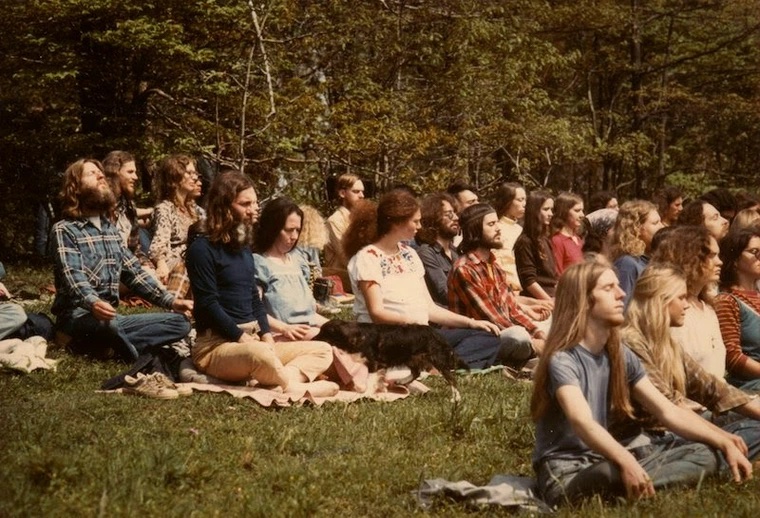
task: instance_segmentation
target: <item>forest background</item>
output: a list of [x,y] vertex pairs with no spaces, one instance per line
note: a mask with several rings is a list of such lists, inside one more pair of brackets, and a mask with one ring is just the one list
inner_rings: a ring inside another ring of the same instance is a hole
[[440,189],[456,178],[466,178],[486,196],[500,180],[588,194],[599,189],[615,189],[623,199],[648,195],[667,182],[692,195],[714,186],[758,190],[756,166],[760,157],[760,0],[476,0],[142,0],[5,0],[0,27],[0,258],[15,258],[31,252],[36,207],[56,192],[65,165],[84,155],[102,158],[109,149],[124,149],[136,154],[142,173],[168,152],[185,152],[210,162],[242,168],[256,180],[263,198],[280,192],[327,211],[326,178],[351,171],[380,189],[403,182],[423,193]]

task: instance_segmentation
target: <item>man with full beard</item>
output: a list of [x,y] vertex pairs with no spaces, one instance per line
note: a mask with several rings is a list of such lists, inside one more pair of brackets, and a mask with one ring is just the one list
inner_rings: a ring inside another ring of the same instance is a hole
[[[56,316],[58,329],[71,337],[70,348],[74,353],[87,353],[106,358],[111,348],[121,360],[134,360],[147,349],[175,342],[185,337],[190,330],[190,322],[182,313],[192,310],[192,301],[176,298],[164,290],[142,267],[123,242],[118,230],[109,217],[115,205],[115,198],[104,176],[102,165],[95,159],[80,159],[69,166],[65,173],[61,194],[63,219],[54,225],[52,231],[55,247],[54,266],[56,293],[52,311]],[[119,284],[120,280],[135,293],[156,305],[178,312],[170,314],[156,313],[133,315],[117,315]]]
[[309,392],[316,397],[326,397],[337,394],[338,386],[330,381],[313,381],[331,365],[333,353],[329,343],[313,341],[274,342],[265,308],[261,301],[255,279],[254,259],[250,248],[252,227],[258,218],[258,198],[249,178],[238,172],[224,172],[215,177],[207,196],[207,218],[191,229],[186,256],[186,262],[195,302],[194,313],[198,335],[192,354],[193,362],[199,371],[225,381],[235,383],[254,381],[261,385],[279,387],[288,392]]
[[455,262],[448,280],[448,303],[451,311],[481,320],[487,320],[500,327],[503,346],[502,358],[506,364],[519,364],[540,353],[543,348],[545,335],[518,306],[516,298],[509,286],[508,275],[498,264],[492,250],[502,246],[501,233],[495,209],[488,204],[478,203],[467,208],[459,215],[463,238],[460,248],[461,256]]
[[435,303],[443,307],[448,307],[448,296],[447,279],[453,263],[459,256],[453,243],[453,239],[459,234],[459,219],[455,210],[456,202],[452,196],[446,193],[434,193],[424,198],[421,203],[421,227],[416,234],[415,238],[419,245],[417,252],[425,268],[425,281],[429,291]]

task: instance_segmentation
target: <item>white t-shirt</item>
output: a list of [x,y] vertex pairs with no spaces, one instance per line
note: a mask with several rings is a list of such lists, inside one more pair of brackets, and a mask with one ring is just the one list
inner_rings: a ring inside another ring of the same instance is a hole
[[726,349],[723,341],[717,316],[713,308],[706,303],[702,303],[702,308],[693,305],[686,310],[684,325],[680,327],[671,327],[671,336],[681,344],[682,348],[708,372],[721,379],[725,378],[726,360]]
[[399,251],[391,255],[386,254],[372,244],[363,248],[349,261],[348,270],[355,299],[354,304],[354,312],[358,322],[372,322],[364,297],[358,286],[358,281],[372,281],[378,284],[382,292],[384,308],[405,316],[412,323],[428,325],[430,299],[424,279],[425,270],[422,262],[414,249],[404,244],[399,244]]

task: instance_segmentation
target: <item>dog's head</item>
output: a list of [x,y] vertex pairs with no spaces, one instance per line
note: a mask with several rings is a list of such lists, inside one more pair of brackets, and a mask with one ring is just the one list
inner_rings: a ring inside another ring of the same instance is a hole
[[363,339],[363,335],[359,323],[334,319],[327,322],[322,325],[319,332],[314,338],[314,340],[323,341],[348,352],[360,352]]

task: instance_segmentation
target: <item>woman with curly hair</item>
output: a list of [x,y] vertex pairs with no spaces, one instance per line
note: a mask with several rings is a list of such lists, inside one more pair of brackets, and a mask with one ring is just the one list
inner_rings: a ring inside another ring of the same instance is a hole
[[704,227],[698,226],[675,227],[659,244],[652,257],[651,264],[669,263],[679,267],[684,273],[687,284],[689,308],[686,313],[684,326],[670,329],[673,336],[680,344],[684,351],[691,355],[707,372],[719,378],[724,378],[726,366],[726,351],[721,334],[717,316],[712,306],[713,300],[712,287],[718,282],[722,263],[717,242]]
[[563,192],[556,197],[552,225],[553,234],[551,240],[557,274],[561,275],[567,267],[583,260],[583,241],[579,235],[584,215],[584,203],[581,197],[573,193]]
[[633,200],[624,203],[620,208],[614,230],[611,249],[611,259],[617,272],[621,287],[626,292],[625,301],[626,308],[630,300],[637,280],[648,263],[652,240],[656,232],[663,227],[660,216],[656,207],[653,203],[643,200]]
[[554,200],[547,191],[535,191],[530,193],[527,200],[524,221],[524,228],[522,233],[515,243],[515,255],[517,271],[523,290],[523,294],[541,300],[552,300],[557,282],[557,275],[549,236],[554,206]]
[[193,159],[185,155],[172,155],[163,159],[158,166],[156,177],[156,186],[158,203],[155,207],[153,217],[153,237],[149,251],[149,255],[155,266],[156,275],[166,286],[169,291],[180,296],[187,295],[190,287],[183,258],[187,245],[188,230],[192,224],[205,217],[204,211],[194,201],[200,195],[199,179]]
[[387,324],[416,324],[427,325],[432,322],[446,327],[437,330],[463,361],[475,369],[496,365],[502,345],[498,336],[499,328],[490,322],[460,315],[438,305],[433,300],[424,281],[425,268],[415,250],[406,244],[414,238],[421,225],[420,205],[415,197],[402,189],[395,189],[382,196],[378,203],[363,202],[352,212],[352,219],[344,237],[344,248],[349,261],[348,269],[355,297],[354,312],[358,321]]
[[760,226],[756,225],[745,229],[731,232],[721,243],[721,258],[724,264],[721,274],[720,284],[722,291],[715,299],[715,307],[720,325],[721,334],[726,348],[726,363],[729,375],[728,379],[730,383],[743,389],[756,391],[760,390],[760,292],[757,288],[760,277]]

